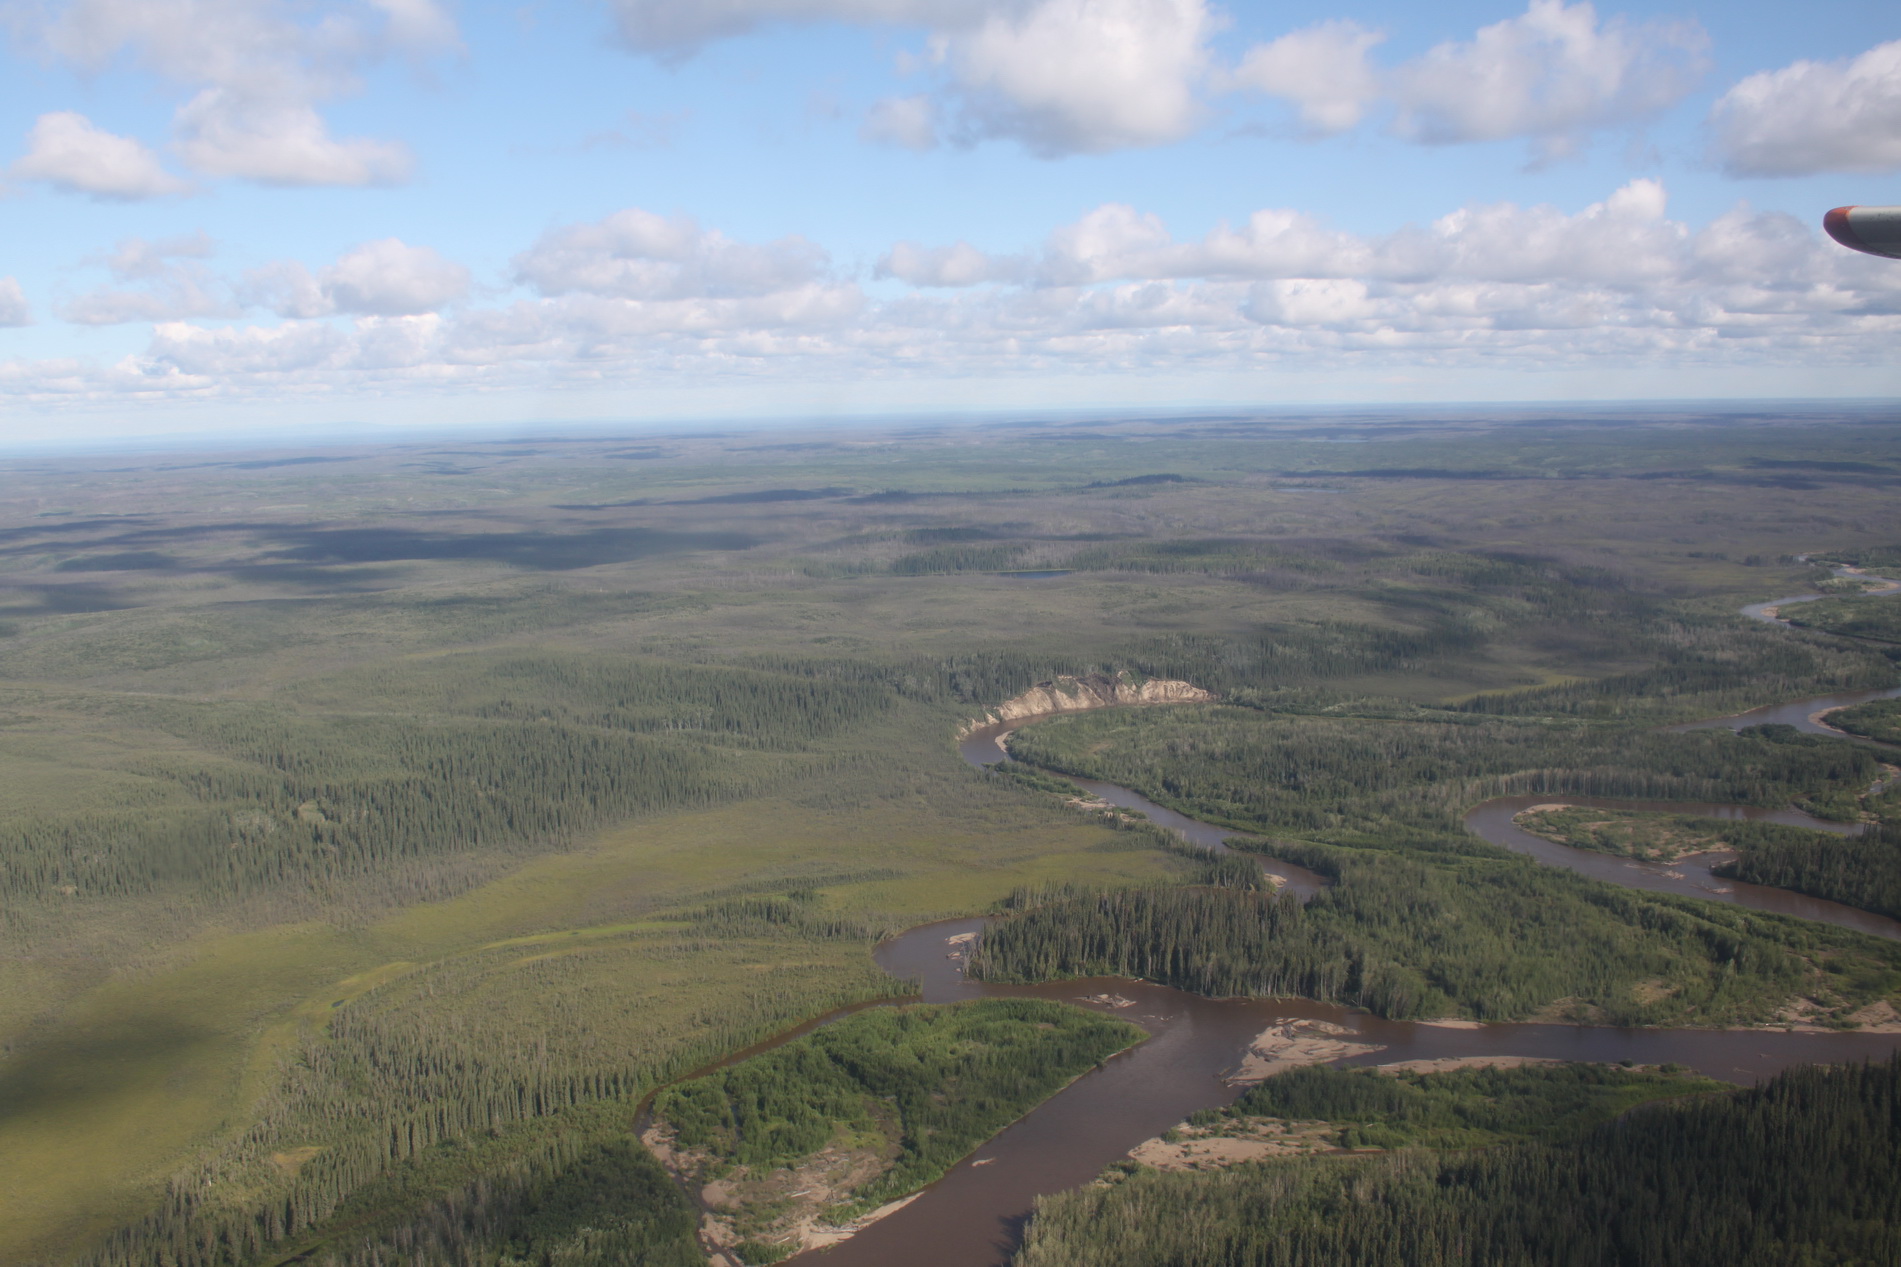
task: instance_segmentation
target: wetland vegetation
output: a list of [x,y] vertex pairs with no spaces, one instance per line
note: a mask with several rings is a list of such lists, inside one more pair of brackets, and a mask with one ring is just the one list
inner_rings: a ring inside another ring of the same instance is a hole
[[[1459,828],[1461,809],[1505,790],[1793,805],[1841,821],[1890,811],[1863,798],[1891,753],[1861,740],[1655,730],[1774,701],[1901,683],[1894,644],[1742,620],[1737,607],[1804,588],[1901,540],[1899,434],[1878,411],[1736,417],[1681,409],[1664,413],[1217,417],[941,425],[817,432],[792,451],[741,432],[350,450],[9,460],[0,509],[0,1262],[188,1267],[460,1261],[478,1265],[689,1262],[697,1215],[634,1135],[636,1105],[677,1078],[834,1008],[900,993],[869,957],[879,936],[927,919],[1007,909],[989,963],[1015,975],[1122,968],[1214,992],[1288,990],[1405,1015],[1554,1016],[1716,1024],[1769,1018],[1798,996],[1836,1020],[1901,992],[1891,948],[1827,928],[1622,890],[1510,858]],[[1219,704],[1069,717],[1019,733],[1017,755],[1042,767],[1117,779],[1334,878],[1304,913],[1130,825],[1068,809],[1051,774],[971,771],[950,746],[956,725],[1059,673],[1179,678],[1217,693]],[[1780,880],[1877,906],[1888,880],[1871,832],[1854,842],[1758,851]]]

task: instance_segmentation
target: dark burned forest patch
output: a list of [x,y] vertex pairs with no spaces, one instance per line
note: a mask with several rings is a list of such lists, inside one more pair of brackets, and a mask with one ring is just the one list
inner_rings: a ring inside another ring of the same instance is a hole
[[290,546],[274,556],[298,562],[322,564],[461,560],[504,563],[540,570],[569,570],[699,550],[738,551],[758,545],[761,538],[736,532],[679,532],[642,528],[605,528],[582,533],[490,532],[459,534],[423,532],[398,528],[323,529],[280,529],[271,534],[278,543]]
[[1152,486],[1175,484],[1201,484],[1209,481],[1173,473],[1158,473],[1141,475],[1114,480],[1092,482],[1083,486],[1088,489],[1107,489]]
[[293,563],[264,563],[260,564],[237,564],[206,569],[240,581],[271,585],[287,585],[322,590],[330,594],[375,592],[397,586],[406,574],[405,568],[356,565],[345,570],[335,566]]
[[[138,528],[86,541],[61,541],[58,548],[70,555],[52,568],[61,573],[132,571],[220,573],[240,579],[297,584],[365,584],[383,576],[360,571],[340,575],[322,570],[334,566],[456,560],[500,563],[542,571],[563,571],[703,550],[738,551],[762,544],[763,536],[731,531],[680,531],[642,527],[603,527],[580,532],[420,529],[390,525],[336,528],[304,523],[242,522]],[[44,601],[33,610],[96,611],[138,605],[70,586],[39,586]],[[264,550],[246,560],[193,560],[154,547],[190,550],[222,543],[224,549]],[[24,540],[0,537],[0,554],[26,555],[49,548],[36,529]]]
[[85,614],[126,609],[142,605],[139,601],[105,586],[89,584],[14,584],[0,588],[0,617],[12,617]]
[[179,562],[171,556],[155,551],[133,551],[79,556],[61,561],[53,570],[57,572],[150,571],[174,569]]
[[856,490],[845,488],[797,489],[793,488],[779,488],[747,491],[716,495],[687,500],[676,504],[695,505],[756,504],[820,500],[851,496]]

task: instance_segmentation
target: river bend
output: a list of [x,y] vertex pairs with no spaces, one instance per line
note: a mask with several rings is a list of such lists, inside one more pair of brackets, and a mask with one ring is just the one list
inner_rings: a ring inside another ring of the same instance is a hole
[[[1350,1031],[1346,1037],[1381,1049],[1340,1063],[1363,1064],[1482,1055],[1514,1055],[1597,1062],[1680,1063],[1710,1077],[1747,1085],[1794,1064],[1879,1059],[1901,1049],[1901,1034],[1638,1028],[1539,1024],[1448,1025],[1391,1021],[1337,1005],[1282,999],[1209,999],[1147,982],[1098,978],[1019,986],[975,982],[964,974],[964,946],[950,939],[982,929],[985,920],[971,917],[913,928],[878,947],[876,959],[887,972],[920,980],[924,1002],[946,1002],[989,997],[1037,997],[1112,1013],[1147,1029],[1150,1039],[1107,1061],[994,1137],[903,1208],[838,1245],[798,1255],[793,1261],[808,1267],[1000,1267],[1008,1261],[1036,1197],[1075,1187],[1196,1110],[1229,1104],[1241,1090],[1224,1082],[1251,1040],[1270,1026],[1301,1020],[1329,1021]],[[1707,858],[1656,868],[1547,842],[1512,825],[1512,815],[1529,805],[1558,797],[1499,798],[1470,811],[1467,826],[1494,843],[1628,887],[1689,894],[1818,919],[1882,936],[1901,937],[1901,925],[1836,904],[1709,877]],[[1081,789],[1214,850],[1236,833],[1188,818],[1117,785],[1077,779]],[[1763,818],[1829,830],[1845,830],[1795,812],[1724,806],[1622,801],[1616,805],[1719,817]],[[1007,756],[1000,740],[1030,718],[973,732],[960,740],[960,753],[973,765],[989,765]],[[1305,897],[1326,883],[1319,875],[1267,858],[1263,866]],[[1815,700],[1785,707],[1813,712]],[[1568,803],[1597,804],[1590,798],[1565,798]]]

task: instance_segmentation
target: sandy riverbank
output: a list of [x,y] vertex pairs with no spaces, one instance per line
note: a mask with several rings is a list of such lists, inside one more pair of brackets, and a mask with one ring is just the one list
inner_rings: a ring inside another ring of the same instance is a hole
[[1333,1134],[1336,1128],[1330,1123],[1256,1118],[1243,1123],[1225,1123],[1204,1129],[1184,1123],[1164,1136],[1147,1139],[1128,1154],[1132,1161],[1164,1171],[1215,1169],[1276,1157],[1334,1151]]
[[1530,1065],[1549,1065],[1565,1063],[1557,1058],[1504,1055],[1477,1055],[1473,1056],[1403,1061],[1374,1066],[1379,1072],[1392,1074],[1403,1073],[1436,1073],[1475,1068],[1515,1068]]
[[1268,1027],[1251,1042],[1238,1068],[1224,1079],[1230,1085],[1251,1084],[1298,1066],[1323,1063],[1382,1050],[1382,1045],[1353,1041],[1346,1036],[1354,1032],[1343,1026],[1320,1020],[1298,1020]]

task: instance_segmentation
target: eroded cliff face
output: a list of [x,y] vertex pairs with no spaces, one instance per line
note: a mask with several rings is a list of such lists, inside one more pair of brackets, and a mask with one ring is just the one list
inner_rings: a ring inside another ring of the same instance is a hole
[[1078,677],[1068,676],[1041,683],[960,727],[960,736],[987,726],[1035,716],[1124,705],[1208,702],[1216,698],[1213,693],[1181,680],[1150,679],[1138,682],[1126,674],[1114,676],[1096,674]]

